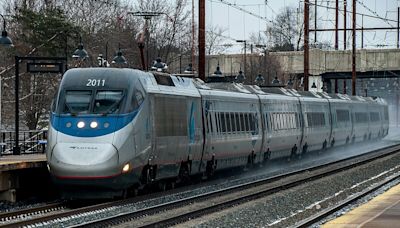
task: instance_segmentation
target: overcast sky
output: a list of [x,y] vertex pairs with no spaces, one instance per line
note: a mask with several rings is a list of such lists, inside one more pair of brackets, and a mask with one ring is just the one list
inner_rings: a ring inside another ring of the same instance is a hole
[[[276,16],[284,7],[289,6],[297,8],[303,5],[303,1],[295,0],[225,0],[222,1],[233,4],[245,10],[262,17],[266,18],[265,20],[261,19],[228,5],[223,3],[219,0],[206,0],[206,26],[219,26],[226,29],[224,35],[232,38],[231,42],[236,39],[249,39],[251,33],[258,33],[266,29],[266,20],[273,20]],[[364,16],[364,27],[397,27],[397,10],[400,0],[357,0],[357,13],[360,13],[377,17],[385,18],[390,20],[376,19]],[[364,48],[379,48],[376,46],[389,45],[384,48],[396,48],[396,29],[385,31],[364,31]],[[335,10],[326,7],[335,7],[335,0],[317,0],[317,5],[323,6],[317,8],[318,28],[334,28],[335,18]],[[334,32],[319,32],[317,35],[317,41],[327,41],[334,44]],[[351,20],[352,0],[347,0],[347,27],[351,28],[352,24]],[[361,47],[361,32],[357,32],[357,48]],[[347,33],[347,48],[351,47],[351,32]],[[339,24],[342,29],[343,26],[343,12],[339,12]],[[343,47],[343,33],[339,33],[339,44],[341,50]],[[357,15],[357,26],[361,28],[362,22],[362,15]],[[343,10],[343,0],[339,0],[340,10]],[[314,36],[311,32],[310,37],[314,41]],[[196,19],[198,10],[196,1]],[[309,26],[313,29],[313,20]],[[311,3],[315,3],[315,0],[310,0]],[[300,25],[303,21],[299,21]],[[314,6],[309,7],[314,8]]]

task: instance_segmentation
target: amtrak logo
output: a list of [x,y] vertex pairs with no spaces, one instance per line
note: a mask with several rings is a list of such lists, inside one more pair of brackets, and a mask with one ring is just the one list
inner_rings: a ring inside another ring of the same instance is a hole
[[68,148],[74,149],[78,149],[82,150],[87,149],[92,150],[99,149],[96,147],[86,147],[82,146],[84,147],[76,146],[71,146]]

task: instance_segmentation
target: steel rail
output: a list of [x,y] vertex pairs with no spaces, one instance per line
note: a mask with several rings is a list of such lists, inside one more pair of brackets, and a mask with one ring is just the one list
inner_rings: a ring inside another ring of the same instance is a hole
[[61,210],[67,207],[65,202],[55,202],[57,203],[52,203],[40,206],[25,209],[12,211],[4,212],[0,213],[0,226],[7,225],[6,223],[13,219],[15,219],[29,216],[41,213],[45,213],[47,212]]
[[380,188],[400,178],[400,174],[396,174],[387,179],[386,179],[359,193],[343,201],[338,204],[331,207],[325,209],[315,215],[311,217],[301,221],[295,224],[295,227],[308,227],[324,219],[347,206],[354,204],[355,202],[372,193],[376,191]]
[[[192,210],[166,218],[160,221],[156,221],[146,224],[137,227],[163,227],[178,224],[185,221],[218,211],[225,208],[253,200],[287,189],[312,181],[371,162],[377,159],[392,155],[400,151],[400,146],[396,145],[383,148],[361,155],[323,165],[319,165],[315,167],[278,176],[255,181],[211,192],[174,201],[124,214],[120,214],[106,218],[96,220],[83,223],[72,227],[101,227],[119,224],[140,218],[142,216],[155,214],[161,211],[165,211],[177,208],[198,202],[202,202],[213,197],[217,197],[235,192],[240,192],[244,195],[238,198],[231,199],[205,207]],[[277,182],[285,178],[289,178],[304,173],[304,177],[276,186],[271,186],[255,193],[250,193],[246,194],[243,190],[252,188],[264,184],[268,184],[272,185]],[[322,169],[327,169],[329,171],[317,173]],[[363,157],[362,161],[355,161]],[[336,167],[332,166],[339,165]]]

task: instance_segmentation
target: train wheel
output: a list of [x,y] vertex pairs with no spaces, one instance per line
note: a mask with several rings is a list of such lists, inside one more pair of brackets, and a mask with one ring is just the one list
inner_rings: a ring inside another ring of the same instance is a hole
[[248,156],[247,163],[247,167],[252,167],[254,165],[255,155],[253,150],[252,153]]
[[155,172],[156,172],[154,167],[147,165],[143,168],[142,174],[141,181],[143,184],[147,184],[152,182],[155,178]]
[[170,182],[170,187],[171,189],[175,189],[175,182],[173,181]]
[[[296,144],[292,147],[291,152],[290,159],[292,159],[296,158],[297,152],[297,145]],[[301,154],[299,154],[299,160],[301,158]]]
[[302,151],[301,155],[302,154],[303,155],[307,153],[308,147],[307,143],[303,146]]
[[264,154],[263,161],[266,162],[270,160],[271,156],[271,152],[269,148],[268,148],[266,152]]
[[128,189],[124,189],[122,193],[122,198],[124,199],[128,198]]
[[186,182],[190,180],[190,162],[182,162],[180,166],[180,168],[178,178],[178,182]]
[[133,187],[132,191],[132,195],[134,196],[138,196],[139,194],[139,188],[137,187]]
[[322,145],[322,151],[325,151],[327,148],[327,142],[325,139]]
[[117,200],[124,199],[128,198],[128,189],[123,189],[125,190],[122,190],[120,195],[116,196],[112,197]]
[[206,176],[208,177],[212,177],[214,174],[216,168],[216,164],[213,156],[212,159],[209,161],[207,161],[206,170]]
[[159,190],[164,192],[165,190],[166,192],[167,187],[167,183],[164,181],[159,181],[158,186]]

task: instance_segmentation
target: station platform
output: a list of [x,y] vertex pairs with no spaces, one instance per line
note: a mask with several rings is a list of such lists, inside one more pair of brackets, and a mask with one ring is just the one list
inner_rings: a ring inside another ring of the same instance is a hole
[[27,195],[26,192],[35,192],[38,187],[47,181],[48,175],[46,164],[46,158],[45,154],[31,154],[29,155],[10,155],[0,156],[0,200],[3,200],[13,202],[17,201],[17,194],[20,199],[20,196]]
[[31,154],[29,155],[12,155],[0,156],[0,172],[19,169],[34,168],[41,167],[45,167],[46,165],[46,158],[45,154]]
[[343,215],[322,225],[323,228],[343,227],[347,228],[358,227],[366,228],[393,227],[400,227],[400,183],[390,189],[384,193],[374,198],[368,202],[350,211]]

